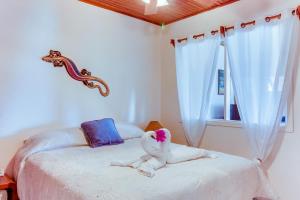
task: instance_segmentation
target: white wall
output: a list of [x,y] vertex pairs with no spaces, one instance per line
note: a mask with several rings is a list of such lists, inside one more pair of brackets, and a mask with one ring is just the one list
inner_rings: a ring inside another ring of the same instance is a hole
[[[1,0],[0,13],[0,131],[0,168],[5,166],[24,138],[39,131],[54,127],[79,126],[82,121],[108,117],[112,117],[118,120],[133,122],[143,126],[150,120],[160,120],[160,54],[159,50],[160,38],[160,27],[116,13],[85,4],[75,0],[29,0],[25,1],[15,0],[6,1]],[[48,53],[49,49],[59,50],[65,55],[73,59],[79,67],[83,66],[90,70],[93,74],[107,81],[111,89],[111,95],[106,98],[101,97],[97,90],[92,90],[85,87],[80,83],[69,78],[64,68],[54,68],[51,64],[43,62],[40,58]]]
[[[215,29],[219,29],[220,25],[233,25],[238,22],[283,11],[287,8],[293,8],[300,3],[298,0],[254,0],[249,1],[243,0],[222,8],[216,9],[178,22],[170,25],[164,30],[164,34],[162,42],[162,47],[163,51],[162,56],[162,123],[171,129],[175,133],[174,137],[174,141],[180,143],[185,143],[182,126],[180,123],[179,109],[177,97],[174,49],[169,43],[170,38],[180,38],[184,36],[207,32]],[[299,184],[300,186],[300,177],[299,173],[300,165],[300,156],[298,155],[300,151],[300,104],[296,103],[300,101],[300,83],[297,79],[296,90],[294,101],[294,133],[286,133],[279,147],[277,156],[269,170],[270,179],[276,190],[283,200],[298,200],[300,195]],[[250,158],[250,150],[248,142],[243,129],[238,128],[215,126],[208,126],[205,132],[205,136],[202,145],[205,148],[216,150],[238,155],[245,156]],[[300,73],[298,73],[298,80],[300,76]]]

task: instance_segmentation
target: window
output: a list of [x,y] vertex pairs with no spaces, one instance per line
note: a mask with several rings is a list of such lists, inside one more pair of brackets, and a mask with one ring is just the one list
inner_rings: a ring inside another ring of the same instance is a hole
[[227,55],[226,48],[222,42],[220,45],[219,54],[217,58],[217,63],[216,61],[217,68],[216,73],[214,77],[214,81],[212,86],[212,90],[210,106],[209,113],[209,119],[218,120],[240,120],[239,114],[234,93],[232,82],[230,78],[230,70]]
[[[234,92],[232,81],[230,77],[230,66],[228,61],[228,57],[224,43],[222,42],[220,45],[219,53],[217,59],[216,66],[217,64],[216,72],[214,76],[214,82],[213,80],[211,99],[209,112],[208,119],[209,124],[214,125],[218,124],[227,125],[226,122],[232,123],[228,126],[241,127],[240,121],[240,117],[237,104],[236,99]],[[292,109],[292,105],[291,108],[286,107],[284,110],[284,114],[281,120],[281,126],[286,127],[286,132],[293,132],[293,125],[292,118],[293,114]]]

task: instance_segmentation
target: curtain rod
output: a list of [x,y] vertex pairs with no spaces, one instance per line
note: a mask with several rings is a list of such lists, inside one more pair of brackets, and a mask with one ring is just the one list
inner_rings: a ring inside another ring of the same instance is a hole
[[[220,32],[219,30],[215,30],[211,31],[211,35],[216,35],[219,31],[223,37],[225,37],[225,33],[230,30],[232,30],[236,27],[232,26],[227,26],[229,27],[224,26],[220,26]],[[265,17],[265,21],[268,22],[272,21],[273,20],[280,20],[282,16],[282,15],[280,12],[279,14],[271,16],[269,16]],[[251,25],[255,26],[256,25],[256,21],[254,19],[253,21],[245,22],[241,23],[241,28],[246,28],[247,26],[251,26]],[[297,14],[300,21],[300,4],[296,9],[292,10],[292,15],[293,15]],[[200,33],[202,34],[192,35],[193,39],[198,39],[204,37],[205,37],[205,33]],[[176,40],[180,43],[188,40],[188,38],[186,37],[184,38],[178,39]],[[176,41],[175,39],[171,39],[170,42],[170,44],[174,47],[175,47]]]

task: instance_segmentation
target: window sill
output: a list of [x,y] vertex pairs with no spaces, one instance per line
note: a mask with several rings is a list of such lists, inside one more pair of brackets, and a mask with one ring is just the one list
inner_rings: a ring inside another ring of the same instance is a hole
[[206,125],[209,126],[216,126],[229,127],[238,128],[242,128],[242,123],[241,121],[233,120],[229,120],[217,119],[214,119],[206,121]]
[[[207,120],[206,123],[207,126],[212,126],[227,127],[238,128],[242,128],[242,123],[241,121],[233,120],[214,119],[210,119],[212,120]],[[283,128],[286,130],[283,132],[290,133],[294,133],[294,129],[293,126],[286,125],[282,125],[282,129]]]

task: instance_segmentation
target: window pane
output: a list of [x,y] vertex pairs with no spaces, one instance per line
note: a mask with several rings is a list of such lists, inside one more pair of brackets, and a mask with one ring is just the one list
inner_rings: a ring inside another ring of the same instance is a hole
[[232,82],[230,79],[230,120],[240,120],[240,117],[238,109],[236,100],[236,96],[235,96],[233,87]]
[[224,56],[225,54],[225,50],[223,45],[221,45],[220,48],[217,63],[217,68],[216,72],[214,76],[214,81],[213,81],[211,98],[210,105],[210,110],[208,118],[211,119],[224,119],[224,101],[225,83],[224,74],[225,76],[224,70],[225,60]]
[[227,110],[228,114],[226,119],[229,120],[240,120],[240,117],[236,100],[236,97],[234,91],[233,84],[232,80],[230,76],[230,66],[229,62],[228,55],[226,55],[227,57],[227,66],[226,64],[228,76],[227,82],[228,84],[227,93],[229,100],[225,102],[227,102]]

